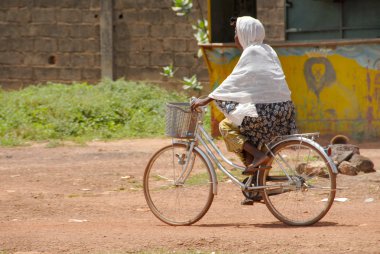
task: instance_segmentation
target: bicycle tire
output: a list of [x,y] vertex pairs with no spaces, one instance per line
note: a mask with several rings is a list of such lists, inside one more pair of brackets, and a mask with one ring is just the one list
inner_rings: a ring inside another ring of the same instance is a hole
[[[270,187],[263,190],[263,198],[266,205],[270,212],[279,220],[287,225],[296,226],[309,226],[319,221],[327,214],[333,203],[336,190],[336,177],[328,161],[327,155],[316,148],[313,142],[308,142],[304,140],[291,140],[280,143],[271,149],[274,156],[268,163],[272,168],[262,173],[260,179],[260,184],[265,185]],[[280,162],[285,165],[294,165],[288,173],[291,178],[298,184],[287,185],[289,182],[287,177],[281,173],[280,166]],[[273,187],[280,184],[285,184],[285,187]],[[286,161],[286,164],[282,161]]]
[[190,225],[200,220],[206,214],[212,203],[214,197],[213,190],[213,183],[211,173],[205,159],[195,148],[189,157],[193,163],[188,176],[183,183],[178,181],[179,171],[182,171],[182,167],[187,159],[186,153],[188,150],[188,145],[180,143],[174,143],[174,144],[163,147],[152,156],[146,167],[144,174],[143,186],[145,198],[150,209],[155,216],[164,223],[177,226],[184,225]]

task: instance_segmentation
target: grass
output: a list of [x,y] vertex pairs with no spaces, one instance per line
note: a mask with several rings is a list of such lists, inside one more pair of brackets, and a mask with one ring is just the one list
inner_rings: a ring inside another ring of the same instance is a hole
[[64,141],[70,140],[80,143],[92,140],[111,140],[125,138],[164,136],[165,120],[165,102],[183,102],[188,100],[187,95],[165,90],[155,85],[135,82],[129,82],[121,79],[116,81],[105,80],[96,85],[90,85],[86,83],[75,83],[68,85],[51,83],[44,85],[30,86],[20,91],[6,91],[0,90],[0,145],[5,146],[23,145],[31,141],[49,141],[49,147],[57,147]]

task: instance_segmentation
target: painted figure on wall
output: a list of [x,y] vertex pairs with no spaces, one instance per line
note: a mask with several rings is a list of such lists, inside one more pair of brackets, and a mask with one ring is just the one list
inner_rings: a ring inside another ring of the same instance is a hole
[[328,87],[332,85],[336,80],[336,74],[332,64],[327,58],[321,57],[313,57],[306,60],[304,67],[304,74],[308,87],[315,93],[318,99],[321,91],[324,87]]
[[305,61],[303,70],[307,88],[311,92],[315,95],[314,100],[312,96],[306,96],[310,99],[306,102],[307,114],[309,119],[324,121],[323,128],[324,129],[336,130],[341,128],[337,126],[341,124],[340,120],[353,120],[361,118],[358,101],[356,94],[345,85],[339,81],[334,66],[328,57],[322,55],[320,56],[314,56],[309,58]]

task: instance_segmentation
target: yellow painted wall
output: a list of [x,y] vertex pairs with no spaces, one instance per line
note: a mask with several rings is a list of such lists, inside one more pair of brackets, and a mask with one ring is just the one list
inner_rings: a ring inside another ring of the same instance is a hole
[[[380,43],[374,44],[352,45],[342,45],[331,48],[315,47],[275,47],[283,67],[289,87],[292,92],[292,99],[296,105],[298,129],[302,132],[313,132],[318,131],[324,134],[345,134],[357,139],[375,137],[380,137]],[[219,85],[233,69],[240,55],[238,51],[232,46],[224,47],[219,46],[215,47],[204,47],[205,58],[209,68],[211,89]],[[212,111],[213,121],[213,135],[217,134],[217,124],[224,116],[214,107]]]

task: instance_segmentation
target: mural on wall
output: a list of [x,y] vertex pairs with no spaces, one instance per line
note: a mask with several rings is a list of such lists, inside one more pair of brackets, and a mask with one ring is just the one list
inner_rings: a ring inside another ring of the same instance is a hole
[[308,86],[316,95],[319,99],[319,94],[322,89],[330,86],[335,82],[336,78],[335,71],[331,63],[327,58],[321,57],[313,57],[306,60],[304,67],[304,75]]
[[[314,46],[302,47],[298,46],[274,47],[280,58],[292,95],[297,111],[297,123],[301,132],[313,132],[318,131],[324,134],[345,134],[357,139],[372,137],[380,137],[380,42],[371,44],[337,45],[326,47]],[[231,45],[213,47],[212,45],[203,48],[210,75],[210,84],[212,89],[219,85],[231,72],[238,60],[241,52]],[[212,105],[212,126],[214,135],[218,134],[218,122],[223,119],[223,115]]]
[[280,47],[276,49],[281,61],[290,88],[292,92],[292,96],[297,108],[297,123],[302,131],[318,131],[331,135],[342,133],[357,139],[372,137],[380,137],[380,111],[374,112],[379,106],[379,94],[374,87],[376,71],[374,67],[376,59],[380,57],[380,44],[359,44],[357,45],[337,45],[329,48],[325,47]]

